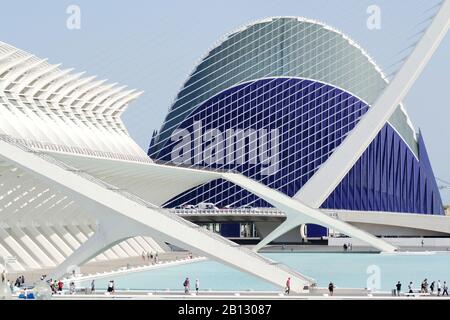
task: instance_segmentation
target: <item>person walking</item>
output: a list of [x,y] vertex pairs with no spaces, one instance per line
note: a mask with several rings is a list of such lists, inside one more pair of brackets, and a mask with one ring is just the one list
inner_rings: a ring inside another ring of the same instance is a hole
[[440,296],[441,292],[441,285],[440,280],[438,280],[437,285],[437,295]]
[[14,294],[14,285],[12,281],[7,281],[9,282],[9,286],[12,294],[13,292]]
[[285,293],[285,294],[289,295],[290,294],[291,284],[291,278],[289,277],[286,282]]
[[189,294],[190,284],[189,278],[187,276],[185,280],[183,283],[185,294]]
[[408,290],[409,294],[412,294],[413,292],[413,282],[410,282],[408,286]]
[[3,270],[1,276],[1,283],[4,283],[6,280],[6,274],[5,270]]
[[93,294],[95,291],[95,282],[94,278],[91,282],[91,293]]
[[435,282],[436,281],[432,281],[432,283],[430,285],[430,294],[433,295],[434,294]]
[[399,280],[396,285],[396,295],[399,296],[400,296],[401,290],[401,283]]
[[199,279],[196,279],[195,286],[196,294],[200,293],[199,292],[200,283],[199,285]]
[[110,294],[114,294],[114,281],[112,280],[110,280],[108,284],[107,291]]
[[448,287],[446,281],[444,281],[443,285],[443,289],[442,296],[444,296],[444,295],[448,296]]
[[331,281],[328,286],[328,288],[330,296],[333,296],[334,292],[335,285],[334,287],[334,285]]
[[69,289],[69,293],[71,294],[75,294],[75,292],[76,290],[74,281],[71,281],[70,284]]
[[60,291],[61,293],[64,285],[64,284],[60,279],[57,285],[59,293]]
[[59,291],[58,288],[58,282],[55,278],[54,283],[55,294]]

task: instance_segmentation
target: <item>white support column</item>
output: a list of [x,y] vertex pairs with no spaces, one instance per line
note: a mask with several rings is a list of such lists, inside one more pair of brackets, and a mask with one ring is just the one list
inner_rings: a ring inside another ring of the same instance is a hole
[[41,230],[41,233],[58,248],[66,257],[72,254],[73,250],[56,234],[54,230],[53,230],[49,227],[44,225],[40,225],[42,226],[39,226],[38,230]]
[[22,246],[4,229],[0,228],[0,239],[3,243],[5,245],[11,249],[8,251],[14,252],[16,258],[23,262],[28,268],[33,269],[40,268],[41,266],[30,254],[26,249]]
[[26,228],[31,237],[35,239],[36,242],[41,244],[42,248],[44,248],[52,258],[57,264],[61,263],[65,258],[57,248],[39,231],[34,227],[32,226],[26,226]]
[[[118,258],[116,254],[110,249],[109,248],[95,258],[98,258],[100,260],[107,260],[116,259]],[[95,232],[95,230],[90,227],[89,226],[84,224],[81,224],[77,226],[89,239]]]
[[105,233],[105,231],[100,228],[87,241],[61,264],[46,278],[51,279],[57,279],[65,275],[70,273],[73,267],[80,266],[84,264],[103,252],[107,248],[117,240],[110,237],[110,234]]
[[42,250],[40,246],[36,244],[30,236],[24,233],[22,229],[18,228],[16,225],[11,228],[10,234],[14,236],[14,238],[18,240],[22,243],[24,247],[28,248],[30,253],[34,258],[36,260],[40,262],[41,266],[46,267],[53,267],[57,265],[53,260],[48,257],[46,253]]

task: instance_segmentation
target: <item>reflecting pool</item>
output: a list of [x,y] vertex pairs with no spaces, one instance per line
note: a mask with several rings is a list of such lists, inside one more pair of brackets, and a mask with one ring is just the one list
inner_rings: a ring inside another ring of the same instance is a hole
[[[368,287],[386,291],[390,291],[397,281],[401,281],[405,289],[409,281],[413,281],[414,287],[418,288],[423,279],[427,278],[429,283],[434,280],[450,281],[450,253],[420,254],[400,254],[390,255],[367,253],[268,253],[264,255],[272,259],[283,263],[315,279],[319,286],[327,286],[329,281],[333,281],[337,287],[344,287],[363,288]],[[96,281],[96,288],[105,289],[109,280],[114,280],[118,289],[132,289],[153,290],[162,289],[181,290],[184,279],[189,276],[192,284],[199,278],[201,290],[278,290],[278,288],[257,278],[218,263],[213,260],[195,263],[118,276],[111,279],[100,279]],[[89,281],[80,285],[89,286]]]

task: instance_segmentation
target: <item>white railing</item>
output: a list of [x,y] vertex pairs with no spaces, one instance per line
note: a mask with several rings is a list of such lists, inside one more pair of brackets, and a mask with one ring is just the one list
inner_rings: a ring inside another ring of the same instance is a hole
[[[93,156],[94,157],[98,157],[115,159],[133,161],[144,163],[154,163],[148,156],[143,156],[119,153],[107,151],[96,150],[74,146],[68,146],[32,140],[24,139],[14,138],[8,135],[2,135],[3,137],[7,137],[8,142],[13,142],[29,148],[33,148],[33,150],[46,151],[64,152],[67,153]],[[6,141],[5,139],[1,138],[2,140]]]
[[254,215],[275,216],[279,216],[284,217],[285,213],[282,211],[275,208],[248,208],[250,209],[242,208],[218,209],[198,209],[200,208],[186,209],[185,208],[177,209],[172,208],[168,210],[175,214],[183,216],[184,215],[188,216],[193,215]]

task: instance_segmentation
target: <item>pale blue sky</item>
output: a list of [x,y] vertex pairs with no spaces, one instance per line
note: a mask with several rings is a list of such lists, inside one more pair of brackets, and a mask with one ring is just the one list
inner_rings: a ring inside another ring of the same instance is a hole
[[[122,117],[131,135],[146,150],[151,132],[160,127],[171,101],[198,59],[223,35],[245,23],[261,18],[280,15],[301,16],[320,20],[343,31],[366,49],[387,74],[393,71],[391,65],[401,59],[406,52],[400,52],[418,39],[412,36],[427,24],[416,25],[432,15],[436,10],[424,12],[439,2],[435,0],[284,0],[279,1],[247,0],[214,1],[210,0],[135,1],[89,1],[85,0],[59,1],[42,0],[38,1],[15,0],[2,3],[0,15],[0,40],[30,52],[42,58],[48,58],[50,63],[63,63],[63,67],[72,67],[80,71],[145,91],[144,95],[131,105]],[[449,150],[450,133],[448,129],[450,116],[448,99],[446,95],[450,82],[450,35],[448,35],[404,102],[416,129],[422,129],[436,177],[450,181]],[[81,30],[66,29],[66,8],[72,4],[81,7]],[[369,30],[366,25],[368,6],[374,4],[381,8],[381,30]],[[450,189],[441,191],[445,202],[450,204]]]

